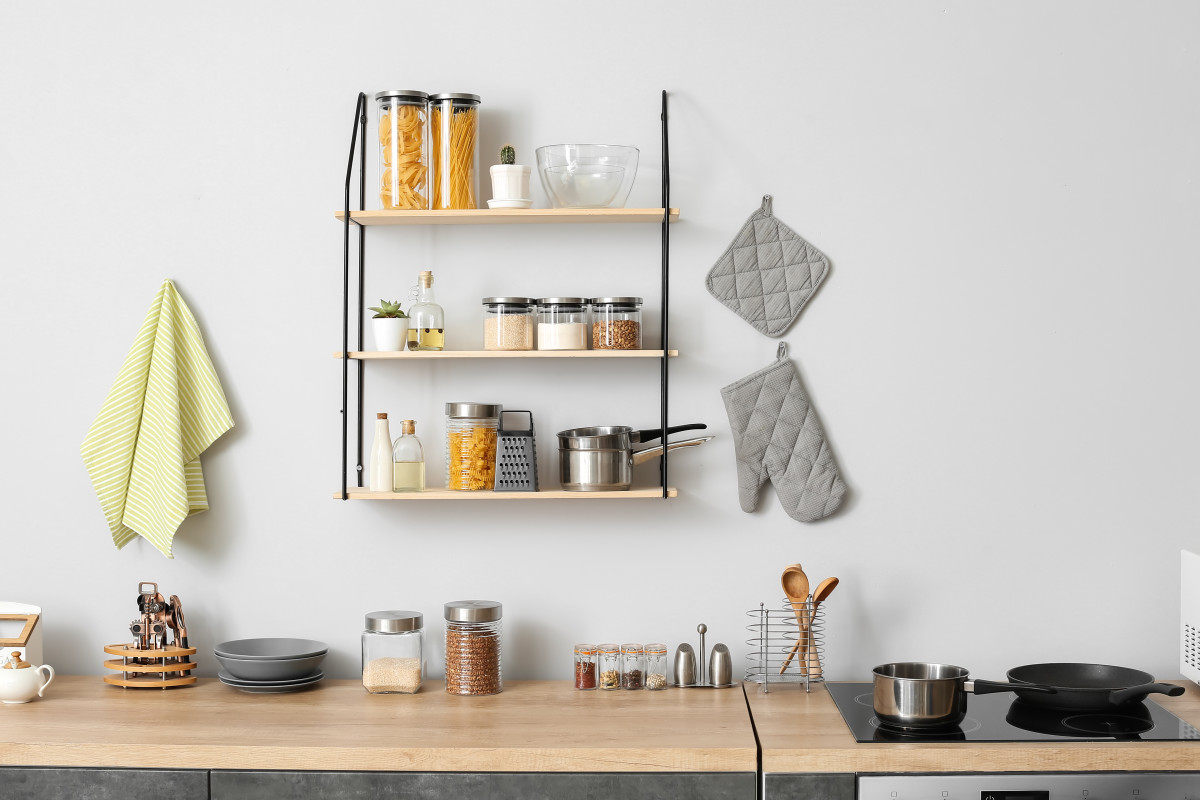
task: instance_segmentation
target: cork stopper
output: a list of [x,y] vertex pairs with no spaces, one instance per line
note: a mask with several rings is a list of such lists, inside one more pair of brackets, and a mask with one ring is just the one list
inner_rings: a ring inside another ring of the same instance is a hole
[[23,659],[20,651],[12,651],[9,655],[8,660],[2,666],[3,669],[16,669],[31,668],[31,664]]
[[385,420],[389,417],[387,417],[387,413],[379,412],[381,413],[377,413],[377,419],[381,420]]
[[401,433],[407,435],[415,435],[415,420],[407,419],[401,421]]
[[432,272],[428,270],[419,273],[419,279],[420,285],[424,288],[431,288],[433,280]]

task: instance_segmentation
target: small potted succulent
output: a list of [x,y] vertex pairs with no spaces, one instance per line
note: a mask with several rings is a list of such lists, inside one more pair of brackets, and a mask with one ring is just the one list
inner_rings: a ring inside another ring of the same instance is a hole
[[373,334],[377,351],[404,351],[407,342],[409,325],[409,318],[401,308],[399,301],[391,302],[381,299],[379,307],[370,307],[369,310],[375,312],[372,320]]
[[530,166],[516,164],[515,150],[511,144],[505,144],[500,151],[500,163],[491,167],[490,172],[494,197],[489,203],[490,208],[529,208],[532,202],[530,197],[529,186],[531,170]]

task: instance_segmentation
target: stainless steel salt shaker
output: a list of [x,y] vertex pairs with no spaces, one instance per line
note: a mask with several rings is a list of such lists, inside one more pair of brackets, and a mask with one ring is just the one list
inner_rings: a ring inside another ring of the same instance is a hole
[[674,657],[674,680],[676,686],[690,686],[696,684],[696,660],[694,650],[690,644],[685,643],[678,646]]
[[712,686],[729,686],[732,682],[732,661],[731,654],[727,646],[721,643],[716,643],[711,650],[709,669],[709,679]]

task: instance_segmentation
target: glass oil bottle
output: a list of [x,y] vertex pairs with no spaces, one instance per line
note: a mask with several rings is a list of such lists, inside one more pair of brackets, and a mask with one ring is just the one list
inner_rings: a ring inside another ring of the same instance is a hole
[[419,492],[425,490],[425,465],[422,442],[415,434],[415,422],[411,420],[401,420],[401,436],[396,439],[393,448],[393,484],[392,488],[394,492]]
[[415,301],[409,310],[410,326],[408,336],[408,349],[414,351],[440,351],[444,349],[445,338],[444,323],[444,310],[436,301],[432,287],[433,279],[432,272],[427,270],[419,273],[419,282],[414,293]]

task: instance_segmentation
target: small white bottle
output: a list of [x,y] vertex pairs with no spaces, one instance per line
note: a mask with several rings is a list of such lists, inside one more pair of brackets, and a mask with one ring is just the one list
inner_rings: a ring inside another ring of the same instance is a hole
[[375,433],[370,456],[370,490],[378,492],[391,492],[393,479],[393,460],[389,425],[386,413],[378,413],[375,428]]
[[393,477],[392,490],[396,492],[417,492],[425,490],[425,465],[421,441],[415,434],[415,422],[411,420],[402,420],[402,432],[400,437],[395,440],[392,452],[393,462]]

